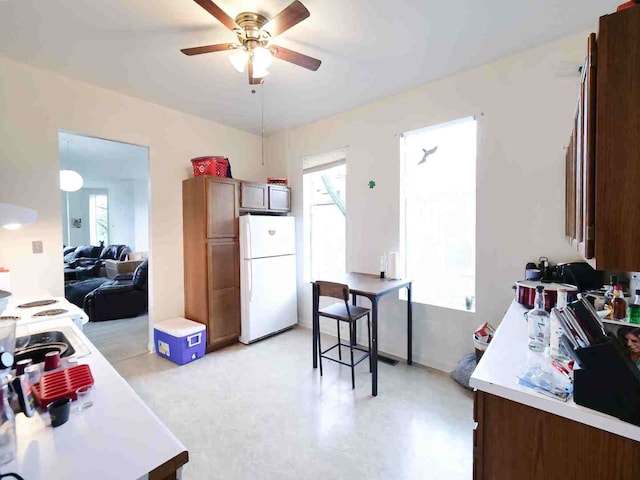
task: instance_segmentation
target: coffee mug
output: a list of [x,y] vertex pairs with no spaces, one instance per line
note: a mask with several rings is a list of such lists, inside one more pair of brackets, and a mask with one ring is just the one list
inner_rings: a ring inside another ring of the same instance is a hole
[[57,400],[48,404],[47,409],[49,413],[51,421],[51,426],[56,427],[60,426],[67,422],[69,418],[71,406],[71,398],[62,398],[64,399]]

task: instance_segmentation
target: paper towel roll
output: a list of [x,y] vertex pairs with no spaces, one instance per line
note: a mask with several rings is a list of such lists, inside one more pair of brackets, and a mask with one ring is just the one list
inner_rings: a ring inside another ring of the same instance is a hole
[[400,279],[402,276],[401,270],[401,266],[399,262],[399,252],[389,252],[387,255],[387,267],[386,278],[391,279]]

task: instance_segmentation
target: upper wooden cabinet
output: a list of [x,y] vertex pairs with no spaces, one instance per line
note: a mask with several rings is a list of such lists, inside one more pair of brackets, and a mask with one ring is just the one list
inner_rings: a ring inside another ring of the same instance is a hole
[[242,181],[241,192],[240,209],[248,211],[259,211],[274,212],[279,213],[291,211],[290,198],[290,188],[282,185],[273,185]]
[[237,237],[239,228],[238,221],[238,185],[237,181],[230,179],[214,177],[205,177],[207,185],[207,238],[220,238]]
[[247,210],[266,210],[269,208],[268,201],[268,185],[248,182],[242,182],[241,187],[241,201],[240,208]]
[[576,122],[567,153],[566,178],[566,214],[565,229],[567,237],[577,249],[597,270],[640,271],[640,222],[635,221],[640,212],[640,196],[637,192],[640,184],[640,116],[637,111],[640,101],[640,7],[633,7],[600,18],[599,35],[592,34],[588,42],[588,54],[582,74],[582,88],[576,116]]
[[273,185],[269,185],[269,209],[276,211],[284,211],[289,212],[291,209],[290,194],[290,190],[287,186]]

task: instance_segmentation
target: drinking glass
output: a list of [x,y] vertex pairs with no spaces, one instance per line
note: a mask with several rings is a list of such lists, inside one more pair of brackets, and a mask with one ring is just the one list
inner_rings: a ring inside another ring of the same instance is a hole
[[93,406],[92,396],[94,388],[93,386],[88,386],[80,388],[76,391],[77,399],[78,404],[76,408],[79,411],[85,410]]

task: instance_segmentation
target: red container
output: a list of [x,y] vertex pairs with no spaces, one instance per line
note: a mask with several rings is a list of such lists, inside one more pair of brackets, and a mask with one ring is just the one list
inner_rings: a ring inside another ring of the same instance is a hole
[[630,8],[638,4],[634,1],[629,1],[622,4],[617,7],[617,11],[620,11],[625,9]]
[[539,281],[516,281],[517,295],[517,302],[530,309],[534,307],[534,302],[536,291],[536,287],[540,285],[544,286],[545,296],[545,310],[550,312],[553,307],[555,307],[557,300],[557,292],[559,289],[563,289],[567,290],[568,301],[576,300],[577,288],[571,285],[552,283],[543,283]]
[[45,407],[52,402],[64,398],[76,399],[76,391],[80,389],[94,384],[94,380],[89,366],[84,364],[47,374],[42,377],[40,381],[32,386],[32,391],[37,402],[40,406]]
[[206,175],[221,177],[226,178],[227,176],[229,164],[228,158],[220,156],[207,156],[205,157],[198,157],[191,160],[195,176]]

